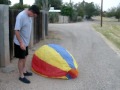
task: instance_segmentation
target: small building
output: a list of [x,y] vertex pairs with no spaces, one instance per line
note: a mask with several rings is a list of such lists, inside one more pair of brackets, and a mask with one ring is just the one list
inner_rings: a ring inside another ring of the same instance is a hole
[[62,11],[60,10],[55,10],[54,7],[50,7],[50,8],[49,12],[53,12],[60,13]]

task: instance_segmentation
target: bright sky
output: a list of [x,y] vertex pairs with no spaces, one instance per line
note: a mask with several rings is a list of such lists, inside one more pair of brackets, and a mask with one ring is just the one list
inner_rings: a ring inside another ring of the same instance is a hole
[[[120,0],[103,0],[103,10],[107,10],[112,7],[117,7],[120,2]],[[99,5],[100,7],[101,5],[101,0],[86,0],[83,1],[89,2],[94,2],[94,3]],[[31,0],[27,1],[29,0],[24,0],[24,4],[27,4],[32,5],[33,4],[35,0]],[[12,6],[14,3],[18,3],[20,1],[18,0],[9,0],[12,2]],[[81,2],[84,0],[72,0],[71,1],[75,3]],[[62,1],[65,2],[70,2],[70,0],[64,0]]]

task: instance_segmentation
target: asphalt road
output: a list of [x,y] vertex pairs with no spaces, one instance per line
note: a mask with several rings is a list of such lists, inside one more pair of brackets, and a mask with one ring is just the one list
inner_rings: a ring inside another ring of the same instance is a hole
[[[70,80],[52,79],[39,76],[35,74],[31,77],[27,77],[31,80],[31,84],[27,85],[22,83],[18,80],[18,74],[17,70],[8,74],[0,73],[0,90],[120,90],[120,56],[114,51],[110,48],[110,47],[98,33],[94,30],[93,29],[91,25],[91,22],[81,22],[81,23],[61,24],[49,24],[49,30],[51,30],[59,33],[55,34],[59,36],[59,44],[65,48],[73,55],[77,62],[79,67],[78,70],[79,70],[79,74],[78,78]],[[28,69],[32,68],[30,66],[33,52],[32,51],[30,56],[29,54],[28,61]],[[58,43],[54,40],[55,41],[50,41],[50,43]],[[14,66],[15,64],[17,62],[14,62]],[[15,67],[17,68],[17,63]]]
[[[107,45],[103,38],[101,38],[100,34],[99,34],[94,30],[93,29],[91,25],[93,23],[89,22],[81,22],[83,23],[67,24],[51,24],[50,26],[51,30],[57,30],[61,32],[63,36],[61,45],[68,49],[69,50],[75,58],[79,66],[79,71],[80,73],[78,78],[77,79],[68,81],[61,84],[62,88],[57,90],[120,90],[120,57],[116,52],[112,50],[108,44]],[[66,87],[67,85],[67,89]],[[59,88],[59,85],[58,86]]]

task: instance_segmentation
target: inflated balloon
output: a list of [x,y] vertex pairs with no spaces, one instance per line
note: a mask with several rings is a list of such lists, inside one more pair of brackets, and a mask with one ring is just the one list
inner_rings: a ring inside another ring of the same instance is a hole
[[68,51],[59,45],[53,44],[48,44],[50,45],[45,45],[41,47],[37,50],[35,52],[33,56],[32,63],[32,70],[36,73],[43,76],[51,78],[55,78],[70,79],[76,78],[78,75],[78,66],[75,59],[74,58]]

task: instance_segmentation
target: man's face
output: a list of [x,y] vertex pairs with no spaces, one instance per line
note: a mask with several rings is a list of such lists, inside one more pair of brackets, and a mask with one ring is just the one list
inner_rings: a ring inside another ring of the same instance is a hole
[[29,17],[37,17],[37,14],[31,11],[29,11],[29,15],[28,13]]

